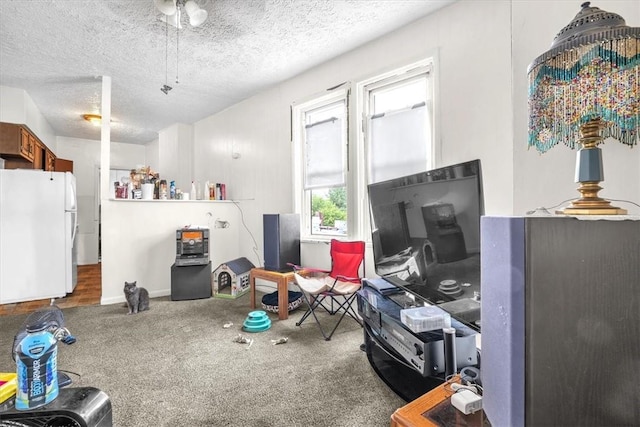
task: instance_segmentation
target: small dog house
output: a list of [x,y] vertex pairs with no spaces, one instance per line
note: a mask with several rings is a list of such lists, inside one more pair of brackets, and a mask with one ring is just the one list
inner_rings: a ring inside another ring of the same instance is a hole
[[222,264],[213,271],[213,296],[220,298],[237,298],[250,291],[250,270],[255,266],[246,258],[242,257]]

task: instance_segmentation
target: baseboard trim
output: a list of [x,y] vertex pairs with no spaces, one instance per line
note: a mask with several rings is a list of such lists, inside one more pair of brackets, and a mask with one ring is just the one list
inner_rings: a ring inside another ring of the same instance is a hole
[[[102,297],[100,303],[102,305],[107,305],[124,303],[126,301],[123,293],[123,295],[115,297],[107,297],[109,298]],[[171,295],[171,289],[164,289],[160,290],[149,291],[150,298],[153,298],[169,296]]]

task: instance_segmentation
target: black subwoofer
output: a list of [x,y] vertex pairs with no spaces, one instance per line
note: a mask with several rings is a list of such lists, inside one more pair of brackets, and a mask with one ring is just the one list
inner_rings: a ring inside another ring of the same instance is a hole
[[31,427],[112,427],[112,406],[108,395],[101,390],[91,387],[60,388],[58,397],[48,405],[26,411],[20,411],[13,409],[0,413],[0,426]]
[[300,265],[300,218],[299,214],[263,214],[264,240],[264,269],[272,271],[291,271],[291,267],[287,265],[288,263]]

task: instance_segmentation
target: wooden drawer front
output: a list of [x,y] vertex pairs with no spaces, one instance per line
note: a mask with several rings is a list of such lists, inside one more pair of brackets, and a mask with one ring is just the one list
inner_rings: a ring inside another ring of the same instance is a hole
[[25,157],[28,157],[30,152],[29,147],[30,142],[29,138],[30,136],[27,130],[22,128],[20,128],[20,132],[21,136],[20,141],[20,154]]
[[55,162],[56,158],[54,154],[50,151],[46,149],[45,160],[45,170],[50,171],[54,171],[55,169]]
[[21,128],[21,139],[20,152],[23,157],[27,159],[32,161],[34,158],[35,149],[36,141],[35,137],[29,133],[25,128]]
[[30,160],[33,160],[35,155],[36,145],[41,145],[41,144],[37,138],[31,134],[29,136],[29,144],[28,148],[29,152],[27,156]]

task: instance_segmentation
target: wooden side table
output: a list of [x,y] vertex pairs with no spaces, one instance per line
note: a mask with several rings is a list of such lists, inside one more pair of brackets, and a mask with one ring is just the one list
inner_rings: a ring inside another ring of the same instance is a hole
[[451,426],[462,427],[466,426],[471,427],[486,427],[490,425],[482,410],[479,410],[473,414],[465,415],[450,404],[450,398],[454,393],[449,383],[444,383],[415,400],[400,408],[393,413],[391,417],[391,427],[447,427]]
[[250,305],[252,309],[256,309],[256,285],[255,283],[256,279],[261,279],[278,283],[277,284],[278,298],[278,316],[280,320],[284,320],[288,318],[288,284],[295,280],[293,272],[281,272],[265,270],[264,268],[254,268],[250,270]]

